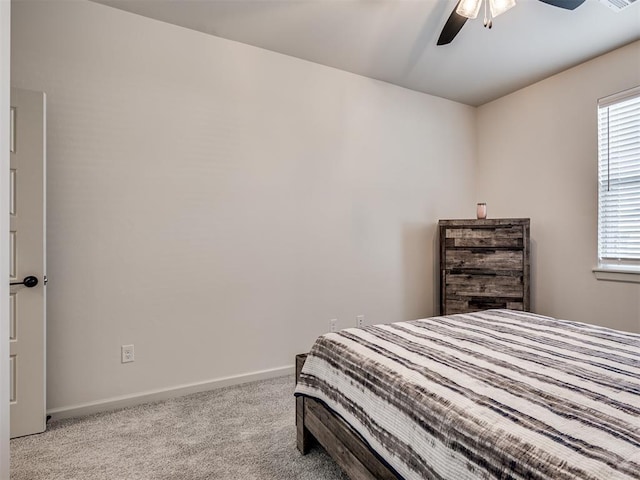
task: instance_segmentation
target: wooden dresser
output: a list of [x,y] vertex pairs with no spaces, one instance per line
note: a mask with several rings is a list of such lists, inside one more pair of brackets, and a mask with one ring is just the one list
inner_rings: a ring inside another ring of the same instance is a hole
[[439,220],[440,255],[440,311],[442,315],[470,312],[494,308],[505,308],[530,311],[530,219],[485,219],[483,220]]

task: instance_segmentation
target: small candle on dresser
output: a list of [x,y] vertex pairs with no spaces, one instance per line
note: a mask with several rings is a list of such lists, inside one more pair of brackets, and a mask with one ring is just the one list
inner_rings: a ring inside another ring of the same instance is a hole
[[477,218],[480,219],[486,219],[487,217],[487,208],[486,203],[477,203]]

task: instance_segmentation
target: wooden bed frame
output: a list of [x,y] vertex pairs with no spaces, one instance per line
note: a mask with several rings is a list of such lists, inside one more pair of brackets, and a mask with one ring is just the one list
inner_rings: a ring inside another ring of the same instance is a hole
[[[308,397],[298,396],[296,402],[297,448],[304,455],[308,452],[311,446],[316,442],[320,444],[352,480],[397,480],[401,479],[353,430],[349,425],[320,402]],[[300,354],[296,356],[296,383],[297,383],[307,355]]]

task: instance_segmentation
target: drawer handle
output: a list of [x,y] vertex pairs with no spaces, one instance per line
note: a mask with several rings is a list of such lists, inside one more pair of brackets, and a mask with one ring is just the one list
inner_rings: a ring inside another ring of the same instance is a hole
[[472,248],[471,251],[471,253],[476,254],[495,254],[497,250],[493,249],[477,248]]

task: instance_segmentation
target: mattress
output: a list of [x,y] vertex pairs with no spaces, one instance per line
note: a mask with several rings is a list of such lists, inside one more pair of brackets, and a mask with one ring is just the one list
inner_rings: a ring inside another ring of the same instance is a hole
[[348,423],[378,455],[405,479],[477,480],[482,479],[626,480],[640,478],[640,335],[523,312],[494,310],[342,330],[319,337],[308,354],[295,393],[318,399]]

